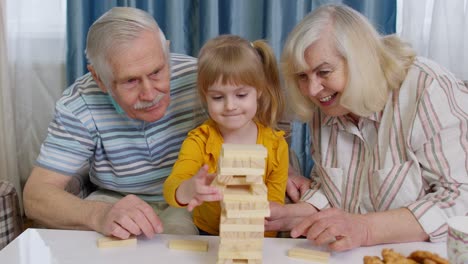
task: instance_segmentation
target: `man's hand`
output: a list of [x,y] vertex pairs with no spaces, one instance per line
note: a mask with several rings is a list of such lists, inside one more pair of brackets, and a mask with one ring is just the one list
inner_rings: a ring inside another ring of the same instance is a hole
[[215,179],[216,174],[208,174],[208,165],[204,165],[191,179],[187,180],[180,185],[176,192],[176,197],[177,201],[181,204],[187,204],[187,208],[190,212],[197,206],[201,205],[204,201],[218,201],[222,199],[222,196],[218,188],[209,185]]
[[370,225],[369,225],[365,215],[349,214],[340,209],[334,208],[330,208],[317,213],[305,219],[298,225],[292,229],[291,234],[292,237],[297,237],[303,235],[315,245],[327,245],[330,250],[337,251],[342,251],[370,244],[369,243]]
[[310,186],[312,182],[311,180],[301,175],[290,165],[288,171],[288,178],[286,190],[288,197],[294,202],[298,202],[303,194],[308,190],[310,189]]
[[294,227],[300,223],[307,217],[313,214],[317,211],[313,206],[307,203],[303,202],[298,203],[294,204],[290,204],[282,205],[275,202],[270,202],[270,216],[265,219],[265,231],[290,231]]
[[108,210],[101,211],[104,213],[101,219],[100,230],[96,230],[106,235],[110,235],[124,239],[126,239],[132,235],[139,235],[143,233],[146,237],[151,238],[157,233],[161,233],[163,230],[162,224],[156,213],[154,211],[152,207],[144,201],[134,195],[127,195],[115,204],[109,204]]

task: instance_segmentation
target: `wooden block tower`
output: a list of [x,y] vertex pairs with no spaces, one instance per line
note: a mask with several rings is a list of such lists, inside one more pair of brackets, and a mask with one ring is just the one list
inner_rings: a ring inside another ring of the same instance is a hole
[[221,203],[220,236],[220,242],[218,254],[218,264],[237,263],[262,263],[263,244],[264,232],[264,218],[270,215],[269,205],[267,197],[267,189],[262,178],[265,172],[265,160],[267,156],[267,149],[262,145],[255,144],[249,145],[223,144],[218,163],[218,168],[217,177],[212,183],[221,189],[224,197]]

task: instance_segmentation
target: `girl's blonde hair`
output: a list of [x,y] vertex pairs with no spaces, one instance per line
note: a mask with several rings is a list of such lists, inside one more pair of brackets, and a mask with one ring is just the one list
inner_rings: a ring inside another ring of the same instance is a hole
[[198,73],[197,86],[201,101],[206,107],[207,103],[206,98],[207,92],[209,87],[218,81],[224,84],[247,85],[256,88],[259,95],[257,112],[255,117],[257,121],[266,126],[277,129],[277,124],[284,110],[284,96],[281,89],[277,64],[274,53],[270,46],[265,41],[257,40],[252,43],[238,36],[232,35],[222,35],[208,41],[200,51],[198,61]]
[[297,74],[309,68],[304,58],[305,50],[311,45],[323,38],[330,37],[334,43],[334,48],[345,61],[348,73],[347,85],[341,97],[340,104],[355,114],[362,116],[368,116],[375,112],[381,111],[386,103],[391,90],[398,89],[406,76],[407,70],[414,60],[415,54],[414,50],[408,45],[395,36],[380,36],[366,18],[358,12],[344,5],[325,5],[316,9],[302,20],[293,30],[288,37],[283,51],[281,68],[284,76],[287,91],[289,92],[290,106],[300,119],[304,121],[309,121],[316,107],[310,100],[302,95],[298,86]]

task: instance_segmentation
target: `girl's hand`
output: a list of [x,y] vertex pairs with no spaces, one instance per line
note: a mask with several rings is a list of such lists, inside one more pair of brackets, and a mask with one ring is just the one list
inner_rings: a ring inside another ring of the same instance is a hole
[[212,174],[208,173],[208,165],[203,165],[200,169],[192,178],[182,183],[179,187],[176,192],[176,197],[178,202],[183,204],[187,204],[187,208],[190,212],[197,206],[201,205],[205,201],[218,201],[222,199],[222,196],[218,188],[209,185],[215,179],[216,174]]

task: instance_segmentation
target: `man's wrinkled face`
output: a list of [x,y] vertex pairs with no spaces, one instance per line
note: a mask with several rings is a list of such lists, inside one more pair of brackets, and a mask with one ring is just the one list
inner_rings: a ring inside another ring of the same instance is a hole
[[109,60],[109,64],[113,74],[112,89],[111,94],[115,100],[130,118],[151,122],[158,120],[163,117],[170,102],[170,68],[157,32],[149,31],[144,31],[140,37],[127,45],[122,46],[116,49]]

